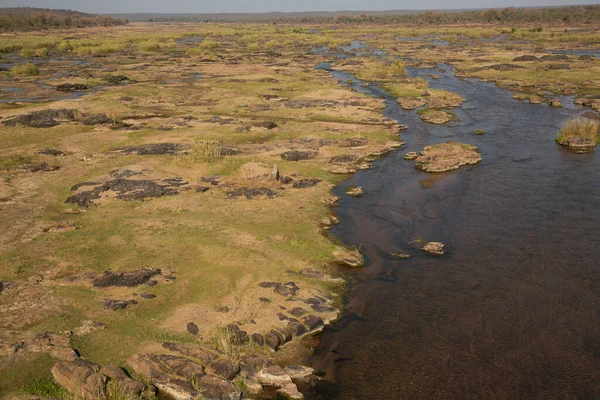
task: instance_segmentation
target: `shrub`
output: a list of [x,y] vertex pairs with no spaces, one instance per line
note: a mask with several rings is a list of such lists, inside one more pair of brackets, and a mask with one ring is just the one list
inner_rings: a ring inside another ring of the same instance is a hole
[[11,70],[12,74],[33,75],[37,75],[40,73],[39,72],[36,65],[31,63],[26,63],[28,64],[23,64],[14,66]]
[[398,60],[394,60],[396,61],[393,61],[391,67],[391,71],[394,76],[405,76],[406,72],[404,64]]
[[221,149],[222,142],[214,141],[207,141],[199,138],[195,140],[195,141],[189,154],[190,158],[194,161],[198,161],[202,162],[209,163],[216,161],[222,158]]
[[582,117],[576,117],[564,123],[556,136],[556,141],[561,144],[567,144],[570,142],[576,141],[582,143],[593,143],[594,145],[600,143],[600,125],[595,121]]
[[139,44],[138,45],[138,49],[145,52],[153,52],[160,51],[161,47],[159,43],[155,41],[147,41]]

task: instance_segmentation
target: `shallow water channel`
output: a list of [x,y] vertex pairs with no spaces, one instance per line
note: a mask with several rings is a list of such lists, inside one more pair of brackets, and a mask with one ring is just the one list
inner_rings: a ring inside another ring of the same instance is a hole
[[[325,379],[307,399],[600,399],[600,156],[595,152],[573,155],[553,142],[556,132],[564,121],[588,110],[574,105],[571,98],[561,97],[564,108],[528,104],[511,98],[511,93],[492,84],[454,78],[451,66],[439,65],[449,72],[427,69],[406,69],[409,75],[427,78],[431,87],[457,92],[467,99],[461,108],[453,110],[459,120],[446,127],[422,123],[415,111],[403,111],[392,98],[375,85],[364,87],[349,74],[337,71],[330,72],[359,91],[386,100],[385,115],[410,127],[400,135],[407,145],[376,162],[373,169],[359,172],[335,191],[342,199],[336,211],[343,221],[330,232],[346,244],[359,244],[367,262],[363,269],[349,272],[353,286],[346,299],[347,315],[324,332],[312,358],[312,365]],[[415,170],[413,162],[404,160],[403,153],[450,140],[478,145],[484,161],[450,173],[432,174]],[[414,239],[445,242],[447,253],[439,258],[425,254],[407,244]],[[344,189],[351,185],[364,187],[365,195],[356,199],[344,195]],[[410,259],[395,258],[391,253],[410,253]],[[440,74],[440,80],[430,80],[430,74]],[[482,128],[484,135],[472,134]]]

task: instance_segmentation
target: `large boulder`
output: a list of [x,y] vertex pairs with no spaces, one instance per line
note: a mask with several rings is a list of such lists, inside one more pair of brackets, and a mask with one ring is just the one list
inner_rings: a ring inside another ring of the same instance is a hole
[[99,372],[100,369],[98,365],[81,359],[76,359],[72,361],[62,361],[54,365],[51,371],[53,379],[57,384],[61,386],[74,395],[85,400],[97,400],[105,391],[108,378]]

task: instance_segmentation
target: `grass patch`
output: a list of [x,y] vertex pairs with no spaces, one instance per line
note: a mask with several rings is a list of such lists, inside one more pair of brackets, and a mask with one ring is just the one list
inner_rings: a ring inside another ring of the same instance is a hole
[[39,73],[38,69],[36,65],[32,63],[27,63],[25,64],[17,65],[13,67],[12,67],[11,71],[13,74],[22,75],[28,75],[32,76],[34,75],[38,75]]
[[576,117],[564,123],[556,136],[556,140],[558,143],[562,143],[575,140],[579,141],[590,142],[596,144],[600,143],[599,127],[600,125],[595,121],[582,117]]
[[23,385],[22,390],[27,393],[32,395],[36,395],[54,398],[65,398],[69,397],[69,393],[58,385],[50,378],[39,378],[34,380]]

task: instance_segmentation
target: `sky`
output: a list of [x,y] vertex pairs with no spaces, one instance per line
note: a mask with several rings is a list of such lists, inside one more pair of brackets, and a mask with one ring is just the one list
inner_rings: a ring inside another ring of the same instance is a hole
[[599,0],[418,0],[327,0],[231,0],[0,0],[0,7],[22,7],[61,8],[93,13],[221,13],[225,12],[234,13],[263,12],[279,11],[283,12],[302,11],[376,10],[405,10],[485,8],[547,6],[586,4],[597,4]]

